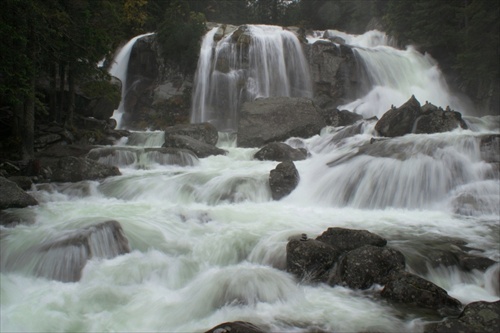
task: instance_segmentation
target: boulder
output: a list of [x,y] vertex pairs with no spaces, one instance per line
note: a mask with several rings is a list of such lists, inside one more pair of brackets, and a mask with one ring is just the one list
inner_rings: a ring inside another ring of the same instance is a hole
[[489,163],[500,163],[500,135],[497,134],[482,136],[480,140],[480,147],[481,159]]
[[383,247],[387,244],[387,240],[366,230],[359,230],[334,227],[328,229],[315,239],[322,242],[323,242],[338,249],[341,253],[350,251],[366,245],[370,245],[379,247]]
[[31,178],[27,176],[12,176],[7,179],[17,184],[21,189],[25,191],[30,190],[33,184],[33,182]]
[[331,282],[334,284],[339,283],[344,284],[353,289],[366,289],[375,284],[385,285],[392,273],[405,270],[405,257],[400,251],[387,247],[380,247],[371,245],[367,245],[348,252],[340,259],[339,266],[337,270],[335,278]]
[[500,329],[500,301],[490,302],[479,301],[468,304],[458,318],[446,318],[443,322],[427,324],[424,329],[424,333],[444,333],[467,332],[497,333]]
[[300,178],[297,169],[292,161],[285,161],[280,163],[279,163],[275,169],[271,170],[269,178],[269,183],[271,190],[272,198],[275,200],[279,200],[292,192],[298,184]]
[[182,135],[187,136],[207,144],[215,146],[218,140],[218,132],[216,128],[212,124],[205,122],[206,123],[190,124],[181,124],[172,126],[165,129],[165,136],[166,138],[171,135]]
[[254,325],[250,323],[246,322],[238,321],[233,322],[228,322],[220,324],[212,328],[204,333],[264,333],[267,332]]
[[331,270],[337,261],[340,255],[340,251],[325,243],[312,239],[308,239],[304,234],[302,239],[292,239],[287,243],[286,252],[287,271],[293,274],[302,280],[314,282],[327,282]]
[[450,131],[459,127],[467,128],[466,123],[462,120],[461,113],[447,109],[446,111],[431,104],[427,103],[422,107],[413,94],[408,101],[398,108],[393,107],[385,113],[377,123],[375,128],[381,136],[392,137],[402,136],[406,134],[414,133],[421,134],[426,134]]
[[14,182],[7,179],[3,177],[0,177],[0,210],[11,208],[22,208],[38,204],[37,200],[23,190]]
[[165,138],[165,142],[162,147],[173,148],[185,149],[191,151],[199,158],[203,158],[214,155],[224,155],[226,152],[222,149],[218,148],[213,145],[208,144],[185,135],[170,135]]
[[50,180],[57,182],[76,182],[84,180],[95,180],[102,179],[107,177],[121,175],[120,170],[116,167],[102,164],[90,159],[80,157],[68,156],[57,159],[45,160],[44,163],[44,167],[48,167],[52,170]]
[[266,145],[259,150],[254,156],[254,158],[259,160],[284,161],[288,160],[293,161],[303,160],[307,158],[307,151],[304,149],[296,149],[284,143],[276,142],[266,144]]
[[267,143],[284,141],[291,137],[295,137],[307,138],[319,134],[321,130],[326,124],[318,109],[310,99],[303,98],[281,97],[272,97],[244,103],[240,115],[237,141],[239,147],[260,147]]
[[43,243],[36,247],[36,256],[37,262],[35,266],[35,275],[66,282],[75,282],[80,280],[82,271],[88,260],[94,258],[110,259],[123,254],[129,253],[130,249],[128,241],[124,234],[120,223],[114,220],[110,220],[83,228],[63,233]]
[[429,281],[408,272],[401,271],[396,274],[391,275],[381,293],[381,296],[392,301],[420,307],[439,311],[442,314],[459,314],[462,306],[461,302],[449,296],[446,291]]

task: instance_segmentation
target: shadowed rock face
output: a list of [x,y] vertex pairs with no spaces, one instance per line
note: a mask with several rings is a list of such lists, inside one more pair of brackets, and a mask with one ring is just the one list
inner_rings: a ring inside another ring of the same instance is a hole
[[38,204],[37,200],[28,194],[23,190],[15,183],[3,177],[0,177],[0,210],[11,208],[22,208]]
[[254,155],[254,158],[261,160],[285,161],[288,160],[295,161],[302,160],[306,159],[307,155],[307,151],[304,149],[296,149],[284,143],[278,142],[274,142],[266,145]]

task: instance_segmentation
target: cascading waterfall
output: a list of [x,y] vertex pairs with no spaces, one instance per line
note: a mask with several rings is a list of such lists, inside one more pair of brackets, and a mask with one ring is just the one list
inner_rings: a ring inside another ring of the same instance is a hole
[[404,51],[394,48],[391,41],[384,32],[373,30],[359,36],[355,36],[336,31],[327,31],[330,37],[338,36],[345,40],[346,44],[352,46],[355,54],[367,72],[369,80],[369,92],[356,100],[338,107],[363,115],[366,119],[375,116],[379,118],[393,105],[399,106],[406,102],[410,96],[414,95],[422,103],[428,101],[444,109],[448,106],[452,109],[467,114],[470,107],[464,99],[452,94],[435,60],[428,54],[422,54],[409,45]]
[[276,96],[299,97],[312,97],[312,88],[308,65],[298,38],[291,32],[275,26],[262,26],[248,25],[243,33],[236,39],[235,34],[230,34],[218,41],[213,41],[217,28],[212,29],[203,39],[194,86],[191,119],[191,123],[211,122],[222,131],[233,132],[237,130],[238,112],[241,102],[258,98]]
[[[223,322],[241,320],[260,325],[270,332],[423,332],[423,325],[438,318],[380,300],[378,286],[363,291],[323,284],[309,284],[298,280],[286,271],[286,248],[289,238],[305,233],[312,239],[330,227],[368,230],[387,239],[388,245],[401,251],[407,259],[407,269],[436,284],[463,303],[500,300],[498,278],[500,263],[485,270],[465,271],[456,266],[433,266],[433,256],[447,244],[452,249],[463,243],[474,253],[499,262],[500,179],[495,163],[500,161],[497,148],[484,152],[484,138],[496,138],[500,133],[499,117],[469,118],[470,129],[428,135],[414,134],[389,139],[375,138],[375,120],[363,120],[351,126],[324,128],[320,135],[309,138],[291,138],[287,142],[290,146],[305,148],[310,154],[306,160],[294,162],[300,175],[299,185],[290,195],[279,201],[271,200],[269,173],[279,162],[253,159],[258,149],[236,147],[233,133],[219,133],[219,145],[227,154],[198,159],[187,151],[176,152],[162,147],[164,132],[135,132],[114,147],[97,147],[87,156],[103,163],[119,166],[122,175],[99,181],[38,184],[30,192],[39,202],[39,206],[3,211],[0,218],[24,222],[14,228],[0,227],[0,330],[11,332],[93,332],[116,331],[203,332]],[[391,48],[382,33],[373,33],[361,36],[342,35],[345,42],[354,45],[358,56],[364,60],[375,87],[373,92],[346,106],[369,117],[388,107],[383,103],[398,104],[398,94],[406,95],[408,90],[435,103],[432,93],[442,91],[438,103],[453,104],[433,60],[412,50],[400,51]],[[250,67],[237,69],[238,58],[227,58],[230,72],[211,71],[223,53],[237,52],[229,42],[223,40],[213,46],[213,31],[207,35],[205,51],[217,50],[212,57],[201,56],[194,101],[207,106],[205,120],[212,120],[213,96],[228,94],[220,75],[228,82],[232,75],[245,77],[244,93],[257,97],[275,89],[251,74]],[[118,247],[122,242],[100,226],[105,221],[118,221],[128,242],[125,250]],[[400,74],[389,74],[385,57],[389,57]],[[266,56],[245,61],[270,61]],[[374,109],[366,108],[371,97]]]
[[127,70],[130,57],[131,51],[136,41],[141,38],[147,36],[151,35],[153,33],[146,33],[135,37],[128,41],[119,51],[115,56],[113,60],[112,64],[108,70],[109,74],[121,80],[122,86],[121,95],[121,99],[120,103],[118,107],[114,112],[112,118],[116,120],[117,124],[116,128],[121,128],[121,122],[124,111],[124,102],[127,91]]

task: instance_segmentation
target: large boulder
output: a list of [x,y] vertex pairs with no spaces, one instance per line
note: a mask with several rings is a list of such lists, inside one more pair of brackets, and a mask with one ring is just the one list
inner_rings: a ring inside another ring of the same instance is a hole
[[325,243],[312,239],[307,239],[306,234],[301,239],[293,238],[287,243],[286,252],[287,271],[293,274],[302,280],[314,282],[327,282],[329,277],[330,271],[334,266],[340,255],[340,251]]
[[191,151],[199,158],[202,158],[214,155],[223,155],[226,153],[223,149],[217,148],[217,147],[195,139],[189,136],[183,135],[170,135],[165,138],[165,142],[163,145],[163,147],[177,148],[184,149]]
[[406,134],[414,133],[419,134],[426,134],[450,131],[459,127],[463,128],[467,128],[466,124],[463,120],[460,113],[448,109],[444,110],[426,102],[422,107],[413,94],[410,99],[404,104],[398,108],[393,107],[383,115],[376,125],[375,128],[381,136],[392,137],[402,136]]
[[408,272],[401,271],[396,274],[391,275],[381,293],[381,296],[392,301],[439,311],[442,314],[459,314],[462,306],[461,302],[449,296],[446,291],[429,281]]
[[255,159],[261,160],[284,161],[289,160],[294,161],[303,160],[307,158],[307,151],[304,149],[296,149],[292,147],[287,144],[279,142],[273,142],[266,145],[259,150],[254,156]]
[[95,180],[102,179],[107,177],[121,175],[121,174],[118,168],[114,166],[110,166],[102,164],[90,159],[80,157],[69,156],[56,159],[52,159],[44,160],[44,167],[50,168],[51,172],[49,176],[51,181],[60,182],[76,182],[84,180]]
[[334,227],[328,229],[315,239],[322,242],[323,242],[332,246],[342,252],[347,252],[358,248],[367,245],[382,247],[387,244],[387,240],[366,230],[359,230]]
[[269,178],[269,183],[271,190],[272,198],[275,200],[279,200],[292,192],[298,184],[300,178],[297,169],[292,161],[285,161],[280,163],[279,163],[275,169],[271,170]]
[[37,200],[23,190],[14,182],[7,179],[3,177],[0,177],[0,210],[11,208],[22,208],[38,204]]
[[238,137],[237,139],[239,147],[260,147],[267,143],[284,141],[291,137],[298,137],[307,138],[320,133],[321,129],[325,126],[325,122],[318,109],[310,99],[302,98],[280,97],[272,97],[244,103],[241,110],[238,128]]
[[447,318],[442,322],[427,324],[424,330],[425,333],[444,333],[467,332],[471,332],[494,333],[500,331],[500,301],[490,302],[479,301],[468,304],[458,318]]
[[405,257],[400,251],[387,247],[383,247],[367,245],[348,252],[340,260],[336,276],[332,282],[344,284],[353,289],[366,289],[375,284],[385,285],[392,273],[405,270]]
[[184,135],[205,143],[211,145],[216,145],[218,140],[218,132],[214,125],[206,122],[205,123],[191,124],[180,124],[169,127],[165,129],[165,137],[172,135]]
[[339,110],[335,108],[328,108],[320,111],[326,121],[326,125],[335,127],[352,125],[358,121],[363,119],[363,116],[346,110]]

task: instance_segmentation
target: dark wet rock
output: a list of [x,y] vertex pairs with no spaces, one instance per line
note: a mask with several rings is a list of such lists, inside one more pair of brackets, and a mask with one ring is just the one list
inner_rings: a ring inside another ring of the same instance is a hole
[[479,301],[468,304],[458,318],[447,318],[443,321],[438,323],[432,323],[425,326],[424,333],[460,333],[477,332],[492,333],[500,331],[500,301],[490,302]]
[[383,247],[387,244],[387,240],[366,230],[359,230],[334,227],[328,229],[315,239],[322,242],[323,242],[332,246],[342,252],[346,252],[368,245]]
[[269,178],[269,183],[271,190],[272,198],[275,200],[279,200],[289,194],[295,189],[299,182],[300,177],[296,168],[292,161],[286,161],[279,163],[275,169],[271,170]]
[[352,125],[358,121],[363,119],[362,115],[357,114],[346,110],[341,111],[335,108],[329,108],[327,109],[321,110],[321,114],[322,114],[325,120],[326,125],[335,127]]
[[12,176],[7,179],[17,184],[21,189],[25,191],[30,190],[33,184],[33,182],[31,178],[27,176]]
[[287,144],[279,142],[273,142],[266,145],[259,150],[254,156],[254,158],[260,160],[283,161],[288,161],[286,160],[294,161],[303,160],[307,158],[307,151],[304,149],[296,149],[292,147]]
[[353,289],[365,289],[376,283],[377,284],[384,285],[388,280],[390,275],[394,273],[405,269],[405,257],[400,251],[387,247],[380,247],[371,245],[367,245],[351,251],[344,255],[340,260],[336,275],[331,282],[334,284],[339,283],[344,284]]
[[130,249],[128,241],[124,234],[120,223],[114,220],[110,220],[80,229],[67,232],[45,242],[37,247],[36,251],[39,255],[35,268],[36,275],[65,282],[72,282],[79,281],[81,277],[82,271],[88,260],[95,258],[110,259],[123,254],[129,253]]
[[91,150],[97,146],[91,145],[54,145],[36,154],[36,158],[58,158],[70,156],[79,157],[85,157],[89,152]]
[[391,275],[381,293],[381,296],[392,301],[439,311],[442,314],[456,314],[460,313],[462,305],[459,301],[449,296],[446,291],[429,281],[408,272],[401,271]]
[[3,177],[0,177],[0,210],[11,208],[22,208],[39,204],[38,203],[37,200],[23,190],[14,182],[7,179]]
[[497,262],[488,258],[480,256],[463,253],[460,253],[458,257],[459,264],[461,268],[467,271],[476,270],[485,271],[490,267],[497,263]]
[[76,182],[84,180],[95,180],[102,179],[107,177],[121,175],[120,171],[117,167],[105,165],[97,162],[91,159],[71,156],[69,156],[56,159],[47,159],[43,160],[44,166],[51,170],[50,177],[50,181],[61,182]]
[[284,141],[289,138],[296,137],[307,138],[319,134],[321,130],[325,125],[325,121],[319,112],[319,110],[311,100],[304,98],[278,97],[271,97],[244,103],[240,115],[237,138],[239,147],[260,147],[267,143]]
[[302,280],[316,282],[327,282],[330,271],[334,266],[340,255],[340,251],[325,243],[312,239],[302,238],[300,239],[292,239],[287,243],[286,252],[287,271],[293,274]]
[[214,155],[224,155],[226,152],[223,150],[214,146],[195,139],[191,137],[184,135],[169,135],[165,140],[163,147],[185,149],[191,151],[199,158],[203,158]]
[[258,327],[248,322],[238,321],[233,322],[228,322],[220,324],[212,328],[204,333],[265,333],[266,331],[261,329]]
[[415,133],[419,134],[428,133],[426,134],[450,131],[459,127],[466,128],[468,127],[462,118],[460,113],[452,110],[443,110],[427,102],[423,107],[413,95],[408,101],[398,108],[393,107],[385,113],[377,123],[375,128],[381,136],[392,137],[402,136],[406,134]]
[[216,145],[218,140],[218,132],[215,126],[209,123],[200,123],[198,124],[181,124],[169,127],[165,129],[165,136],[166,138],[171,135],[184,135],[205,143],[211,145]]

